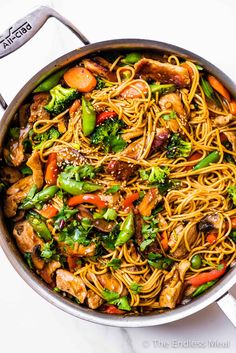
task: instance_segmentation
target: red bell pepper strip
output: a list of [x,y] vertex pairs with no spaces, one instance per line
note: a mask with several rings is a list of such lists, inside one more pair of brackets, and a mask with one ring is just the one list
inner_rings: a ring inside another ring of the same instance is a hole
[[48,219],[52,218],[58,214],[59,212],[59,210],[55,207],[54,206],[49,204],[49,205],[44,206],[41,210],[38,211],[38,213],[39,213],[44,217]]
[[[198,152],[196,152],[192,154],[188,159],[189,163],[191,161],[196,161],[196,165],[197,163],[197,162],[202,156],[202,154]],[[193,165],[189,166],[186,166],[185,169],[187,171],[191,170],[193,167]]]
[[125,312],[125,311],[118,309],[116,306],[112,305],[104,305],[104,307],[102,311],[109,314],[124,314]]
[[75,206],[82,203],[87,203],[92,204],[96,206],[101,209],[106,207],[106,202],[103,200],[102,200],[100,196],[91,194],[85,194],[83,195],[77,195],[72,197],[68,199],[68,206]]
[[133,202],[137,200],[138,200],[139,196],[139,195],[138,191],[137,193],[134,193],[127,196],[124,200],[123,204],[124,208],[133,207],[134,207]]
[[102,124],[105,120],[109,118],[113,118],[117,116],[117,113],[113,111],[105,111],[101,112],[101,113],[97,115],[96,120],[96,125],[98,125]]
[[223,268],[218,270],[219,269],[215,269],[213,270],[208,272],[204,272],[199,274],[194,277],[187,280],[187,283],[191,284],[192,286],[197,287],[207,282],[217,279],[223,275],[226,271],[226,263],[224,262],[222,262]]
[[57,153],[50,153],[46,164],[45,177],[45,181],[47,185],[56,185],[57,183],[57,179],[59,171],[58,169],[57,162]]

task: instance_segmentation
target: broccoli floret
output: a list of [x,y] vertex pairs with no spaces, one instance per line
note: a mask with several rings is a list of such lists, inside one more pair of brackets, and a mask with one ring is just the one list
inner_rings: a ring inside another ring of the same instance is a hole
[[119,152],[123,150],[126,146],[126,142],[124,141],[120,135],[120,131],[124,126],[125,128],[125,123],[121,120],[118,118],[110,118],[106,120],[105,121],[105,122],[97,127],[91,136],[91,140],[92,144],[98,145],[102,145],[106,153],[107,152],[111,151],[115,152]]
[[50,102],[45,106],[44,107],[45,109],[53,115],[57,115],[59,114],[68,108],[74,100],[78,98],[79,94],[75,89],[71,88],[65,88],[63,87],[59,84],[50,90],[51,98]]
[[147,180],[150,183],[164,183],[166,179],[170,172],[169,168],[166,167],[162,168],[155,166],[157,167],[151,167],[151,169],[143,169],[139,170],[140,176],[143,180]]
[[101,90],[106,87],[106,83],[103,79],[102,81],[102,78],[98,77],[96,78],[97,80],[97,84],[95,88],[95,89],[100,90]]
[[236,185],[234,185],[229,187],[228,186],[227,192],[228,190],[228,194],[232,200],[234,205],[236,206]]
[[171,159],[181,157],[187,157],[190,155],[191,151],[191,143],[189,142],[187,142],[181,139],[180,135],[176,133],[177,134],[172,134],[172,135],[169,142],[167,146],[167,151],[166,156]]
[[[41,134],[37,134],[33,137],[33,141],[35,144],[33,147],[33,149],[37,150],[41,149],[41,148],[45,141],[48,141],[47,148],[51,147],[53,144],[54,140],[60,137],[60,134],[57,129],[55,129],[53,127]],[[51,140],[53,141],[49,142]]]

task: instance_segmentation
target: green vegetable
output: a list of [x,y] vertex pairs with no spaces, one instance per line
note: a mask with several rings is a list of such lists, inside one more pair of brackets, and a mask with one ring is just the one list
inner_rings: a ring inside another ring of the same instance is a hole
[[91,143],[95,145],[101,145],[105,152],[113,151],[114,152],[119,152],[123,150],[126,146],[127,144],[122,138],[120,135],[121,129],[125,126],[124,122],[120,119],[116,117],[117,118],[113,118],[107,119],[103,123],[96,127],[94,131],[91,136]]
[[161,167],[156,166],[148,169],[143,169],[139,170],[140,176],[143,180],[147,180],[150,184],[157,183],[163,183],[165,182],[168,175],[169,175],[170,171],[168,167],[161,168]]
[[28,265],[30,269],[33,269],[32,259],[31,254],[30,252],[25,252],[23,256],[24,256],[24,258]]
[[202,262],[201,256],[198,254],[194,255],[191,259],[191,266],[193,269],[197,269],[201,268]]
[[229,237],[229,238],[233,240],[234,243],[236,243],[236,230],[234,230],[230,232]]
[[6,185],[2,182],[0,182],[0,192],[2,192],[4,190],[5,186]]
[[217,281],[218,280],[214,280],[207,282],[201,285],[193,292],[192,297],[195,297],[201,294],[214,285]]
[[195,65],[198,70],[199,71],[203,71],[205,69],[203,67],[197,64],[195,64]]
[[149,221],[151,218],[151,222],[143,224],[142,227],[142,235],[144,236],[144,240],[143,241],[140,245],[140,250],[143,251],[145,250],[147,246],[154,242],[159,231],[159,229],[157,225],[158,224],[158,220],[157,219],[153,219],[152,215],[151,217],[144,217],[142,218],[146,221]]
[[63,172],[59,175],[58,180],[58,182],[60,186],[60,188],[67,192],[68,193],[74,195],[78,195],[82,194],[91,193],[102,189],[102,186],[100,185],[89,182],[81,181],[77,181],[74,179],[68,178],[68,174]]
[[109,262],[107,263],[107,267],[111,267],[115,269],[113,270],[118,270],[120,268],[122,260],[121,262],[121,259],[115,258],[113,259]]
[[127,296],[123,296],[123,297],[116,299],[113,300],[108,303],[117,305],[120,310],[124,310],[129,311],[131,310],[131,308],[128,301]]
[[35,232],[36,232],[39,237],[46,241],[48,241],[52,239],[51,233],[50,232],[46,225],[46,223],[41,219],[37,218],[32,214],[28,214],[27,217],[27,219]]
[[24,199],[19,207],[19,209],[23,209],[26,210],[32,208],[33,208],[39,203],[44,203],[49,200],[53,198],[58,190],[59,190],[57,186],[53,185],[46,188],[45,188],[33,196],[32,195],[32,190],[35,192],[35,186],[33,186],[34,188],[30,190],[31,193],[27,195],[28,196]]
[[43,81],[35,88],[33,92],[35,93],[39,92],[48,91],[58,84],[59,81],[64,74],[67,70],[67,68],[60,70],[55,73],[51,75]]
[[236,185],[231,185],[233,186],[228,187],[227,191],[229,196],[232,200],[234,205],[236,205]]
[[161,269],[166,270],[170,269],[170,268],[174,262],[172,259],[166,258],[161,255],[162,254],[149,253],[148,256],[148,263],[152,266],[157,269]]
[[33,143],[33,149],[35,150],[39,150],[46,141],[48,141],[46,147],[49,148],[53,145],[54,140],[58,139],[60,136],[60,134],[58,130],[53,127],[43,133],[33,135],[32,139]]
[[207,80],[202,77],[201,78],[200,83],[206,97],[208,98],[215,103],[220,107],[221,105],[219,100],[212,87]]
[[20,128],[18,127],[12,127],[11,129],[10,127],[9,133],[10,137],[14,139],[14,140],[18,140],[20,136]]
[[54,246],[54,242],[53,240],[49,242],[42,245],[41,248],[41,253],[40,255],[43,259],[48,260],[52,258],[54,254],[55,256],[56,254],[56,250]]
[[152,93],[156,93],[157,91],[161,96],[163,93],[167,94],[165,93],[170,93],[176,91],[176,86],[173,84],[150,84],[150,88]]
[[78,93],[75,89],[71,88],[65,88],[60,85],[56,86],[50,90],[51,98],[50,102],[45,106],[44,105],[44,109],[45,109],[53,115],[57,115],[64,111],[71,105],[73,101],[79,97]]
[[118,191],[120,190],[120,185],[113,185],[112,187],[107,189],[105,193],[106,194],[114,194]]
[[125,64],[134,64],[140,60],[141,58],[141,54],[137,52],[133,52],[128,54],[125,56],[126,57],[122,59],[121,62]]
[[217,163],[221,157],[220,152],[215,150],[209,154],[202,160],[193,167],[193,170],[199,170],[199,169],[208,167],[211,163]]
[[166,121],[173,119],[177,119],[175,118],[177,117],[175,112],[173,111],[172,111],[168,114],[166,114],[161,117]]
[[102,90],[103,88],[113,86],[113,84],[108,82],[105,82],[101,77],[97,76],[96,78],[97,82],[97,84],[95,88],[97,90]]
[[130,213],[126,218],[124,222],[121,227],[121,230],[117,238],[115,243],[115,247],[122,245],[132,238],[131,237],[135,234],[134,222],[134,218],[133,213]]
[[20,170],[23,175],[32,175],[33,173],[32,169],[26,165],[22,167],[21,168]]
[[139,283],[133,282],[130,284],[130,287],[131,291],[135,294],[137,294],[141,291],[143,286],[138,284]]
[[65,242],[68,245],[72,248],[74,247],[75,243],[81,244],[87,247],[90,243],[90,239],[89,241],[88,237],[93,227],[90,220],[86,218],[82,218],[84,219],[80,223],[75,220],[73,221],[67,226],[63,228],[59,235],[59,241]]
[[94,130],[96,125],[96,114],[95,109],[94,109],[92,104],[87,100],[86,100],[84,96],[82,98],[82,129],[85,136],[89,136]]
[[116,224],[112,231],[109,233],[100,233],[99,235],[101,239],[102,243],[105,248],[105,249],[114,250],[115,250],[115,243],[119,233],[120,233],[120,225],[118,224]]
[[115,300],[119,298],[119,293],[115,292],[116,291],[111,291],[107,289],[105,289],[102,291],[102,295],[104,299],[108,302]]
[[177,133],[173,134],[172,135],[169,142],[167,146],[167,150],[166,157],[172,159],[182,157],[187,157],[190,155],[191,151],[191,143],[186,141],[182,140],[179,134]]
[[104,212],[103,218],[109,221],[110,220],[114,221],[115,219],[116,221],[117,216],[118,216],[116,211],[114,210],[116,209],[108,208],[105,213]]
[[85,164],[86,165],[76,166],[66,166],[63,172],[63,173],[67,174],[68,178],[73,179],[77,180],[75,181],[80,181],[86,179],[92,179],[95,177],[98,170],[99,169],[97,169],[91,165]]

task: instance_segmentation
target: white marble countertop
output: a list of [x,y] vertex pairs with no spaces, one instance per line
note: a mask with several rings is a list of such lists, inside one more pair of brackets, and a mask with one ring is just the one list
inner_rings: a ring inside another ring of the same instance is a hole
[[[133,329],[122,329],[102,326],[89,323],[70,316],[52,306],[34,292],[16,273],[0,249],[0,353],[33,353],[51,352],[62,353],[66,352],[75,353],[118,353],[169,352],[200,351],[204,349],[208,352],[234,352],[236,346],[235,329],[215,303],[195,315],[181,321],[157,327]],[[236,18],[236,0],[202,0],[194,1],[182,0],[176,1],[150,0],[145,2],[121,0],[114,2],[106,0],[93,1],[65,0],[51,0],[43,3],[52,6],[75,23],[91,42],[117,38],[139,38],[154,39],[178,45],[197,53],[215,64],[236,82]],[[81,45],[76,37],[54,20],[50,19],[36,37],[15,53],[1,60],[0,65],[0,91],[8,103],[28,79],[41,68],[57,57]],[[38,0],[0,0],[0,33],[36,5],[43,4]],[[236,285],[231,291],[236,296]]]

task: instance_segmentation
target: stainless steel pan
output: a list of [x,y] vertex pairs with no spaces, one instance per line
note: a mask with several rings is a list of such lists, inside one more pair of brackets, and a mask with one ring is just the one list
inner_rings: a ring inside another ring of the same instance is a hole
[[[184,49],[169,44],[151,40],[131,39],[123,39],[113,40],[91,44],[81,32],[71,23],[54,10],[48,7],[43,6],[38,8],[17,22],[4,32],[0,39],[0,58],[5,56],[16,50],[29,40],[43,25],[49,17],[54,17],[60,21],[72,31],[82,42],[85,46],[70,52],[50,63],[29,80],[12,101],[8,107],[2,96],[0,94],[0,103],[6,111],[0,122],[0,143],[1,149],[8,128],[16,112],[29,93],[43,80],[55,71],[88,55],[97,52],[128,49],[129,50],[146,50],[158,53],[172,53],[184,58],[188,58],[198,63],[203,66],[211,73],[217,77],[232,94],[236,98],[236,84],[220,70],[210,63],[197,55]],[[34,290],[48,301],[66,312],[85,320],[106,325],[122,327],[141,327],[158,325],[175,321],[193,314],[204,308],[214,302],[217,302],[236,327],[236,300],[227,292],[236,282],[236,268],[231,268],[225,276],[210,290],[202,296],[193,300],[187,304],[161,314],[156,313],[145,316],[130,316],[126,317],[103,314],[75,304],[69,300],[56,293],[50,288],[35,274],[27,267],[14,243],[13,239],[7,228],[1,206],[0,213],[0,243],[6,255],[13,266],[19,274]]]

